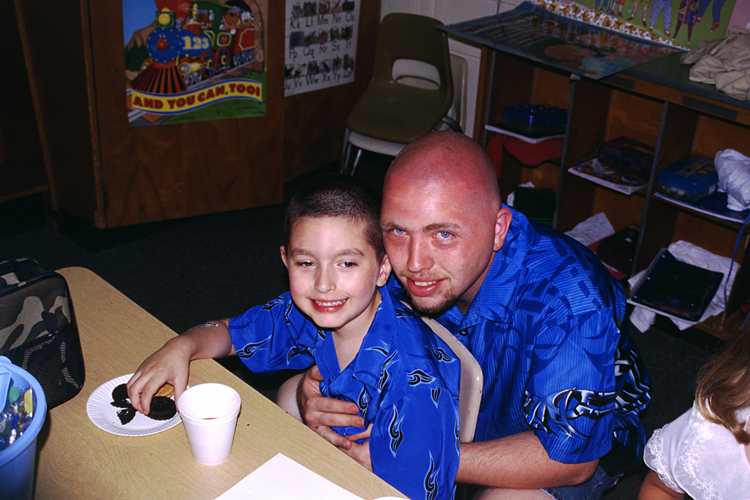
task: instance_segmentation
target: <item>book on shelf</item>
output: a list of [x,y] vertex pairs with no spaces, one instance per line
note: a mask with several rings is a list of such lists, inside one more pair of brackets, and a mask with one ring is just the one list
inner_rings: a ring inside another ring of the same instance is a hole
[[654,196],[673,204],[706,215],[712,216],[726,221],[735,222],[742,224],[750,214],[750,209],[739,212],[727,208],[727,193],[717,191],[709,195],[696,201],[690,201],[675,198],[662,193],[654,193]]
[[680,261],[667,250],[663,248],[658,254],[639,283],[632,292],[628,302],[632,304],[644,307],[657,313],[683,320],[694,322],[698,322],[713,299],[722,281],[724,274]]
[[596,157],[580,163],[568,169],[570,173],[586,179],[598,184],[619,192],[629,195],[648,185],[648,181],[640,177],[627,173],[623,172],[617,168],[601,164]]

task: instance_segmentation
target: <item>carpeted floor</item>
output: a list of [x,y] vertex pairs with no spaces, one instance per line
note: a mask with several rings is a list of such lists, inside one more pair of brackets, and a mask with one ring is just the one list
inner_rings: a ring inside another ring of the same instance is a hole
[[[76,265],[91,269],[178,333],[205,320],[240,314],[250,306],[263,303],[287,289],[285,269],[279,257],[279,249],[285,204],[274,206],[121,229],[103,230],[82,229],[70,224],[63,217],[53,224],[45,222],[40,198],[32,197],[0,205],[0,261],[23,257],[33,257],[50,270]],[[643,418],[649,433],[684,412],[692,403],[696,376],[699,368],[710,356],[714,341],[695,331],[679,332],[668,322],[660,321],[644,333],[631,329],[652,380],[652,401]],[[604,496],[608,500],[634,500],[645,470],[641,469],[630,474]],[[380,190],[386,159],[374,157],[359,167],[357,174]],[[224,366],[267,394],[279,381],[262,379],[250,375],[238,362],[226,362]],[[285,188],[285,201],[308,178],[319,171],[287,184]],[[336,170],[336,165],[332,165],[320,171]]]

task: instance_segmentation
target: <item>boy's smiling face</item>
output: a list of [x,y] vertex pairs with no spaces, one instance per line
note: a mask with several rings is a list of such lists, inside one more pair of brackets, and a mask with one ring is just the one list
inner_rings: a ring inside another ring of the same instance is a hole
[[378,262],[375,250],[365,237],[363,222],[353,222],[343,217],[324,217],[320,218],[301,218],[291,230],[288,248],[281,246],[281,256],[289,272],[291,297],[297,306],[319,327],[345,335],[364,335],[371,324],[380,301],[380,296],[377,287],[385,285],[391,269],[387,257]]

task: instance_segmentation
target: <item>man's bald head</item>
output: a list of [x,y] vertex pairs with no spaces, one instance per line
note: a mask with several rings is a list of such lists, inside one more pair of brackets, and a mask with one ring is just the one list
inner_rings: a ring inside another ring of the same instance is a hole
[[497,183],[497,179],[493,165],[483,150],[475,141],[463,134],[455,132],[434,132],[421,137],[410,144],[395,158],[385,177],[384,197],[386,193],[388,184],[393,181],[403,182],[407,181],[417,186],[432,183],[442,184],[453,189],[462,187],[471,192],[473,197],[480,197],[487,205],[497,211],[500,206],[500,195]]

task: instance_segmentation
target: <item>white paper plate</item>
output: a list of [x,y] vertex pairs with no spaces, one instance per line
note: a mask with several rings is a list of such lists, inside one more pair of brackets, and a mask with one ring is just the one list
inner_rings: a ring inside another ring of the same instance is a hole
[[132,374],[118,377],[103,384],[96,389],[88,399],[86,408],[89,418],[96,426],[105,431],[112,434],[132,437],[152,435],[169,429],[180,423],[181,419],[178,413],[170,420],[160,421],[149,418],[136,411],[135,417],[128,424],[122,425],[116,413],[122,409],[110,405],[113,401],[112,394],[113,389],[119,385],[125,383],[131,378]]

